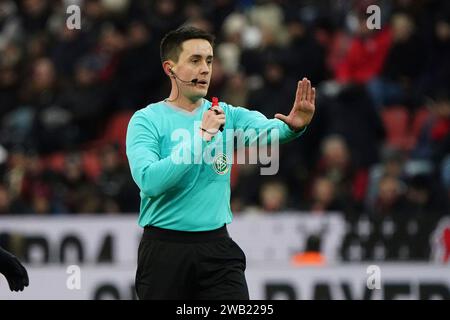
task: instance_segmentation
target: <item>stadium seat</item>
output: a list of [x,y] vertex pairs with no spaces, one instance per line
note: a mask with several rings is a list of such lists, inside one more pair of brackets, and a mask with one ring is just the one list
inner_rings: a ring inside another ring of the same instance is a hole
[[101,165],[100,160],[98,154],[98,150],[87,150],[82,153],[82,159],[83,167],[84,171],[88,177],[94,180],[100,175],[101,171]]
[[382,119],[386,132],[386,144],[389,146],[401,149],[402,150],[409,150],[411,146],[411,137],[409,133],[409,116],[408,111],[405,107],[401,106],[395,106],[384,109],[381,113]]
[[113,115],[108,121],[104,132],[99,141],[103,144],[111,143],[118,144],[120,153],[125,156],[125,145],[126,135],[128,124],[131,118],[134,113],[131,109],[126,111],[122,111]]

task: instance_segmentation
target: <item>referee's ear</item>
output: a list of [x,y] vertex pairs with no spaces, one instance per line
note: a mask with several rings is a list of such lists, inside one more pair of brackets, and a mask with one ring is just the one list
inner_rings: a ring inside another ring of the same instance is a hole
[[168,61],[164,61],[163,65],[163,69],[166,75],[170,77],[174,77],[173,70],[172,72],[173,65]]

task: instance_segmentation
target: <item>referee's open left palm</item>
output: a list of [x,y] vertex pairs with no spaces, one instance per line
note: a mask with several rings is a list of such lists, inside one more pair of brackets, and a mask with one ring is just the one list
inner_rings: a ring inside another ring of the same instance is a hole
[[311,82],[307,78],[303,78],[298,84],[295,101],[292,109],[288,116],[277,113],[274,117],[286,123],[293,130],[297,131],[310,123],[314,114],[315,110],[315,97],[316,93],[315,88],[311,88]]

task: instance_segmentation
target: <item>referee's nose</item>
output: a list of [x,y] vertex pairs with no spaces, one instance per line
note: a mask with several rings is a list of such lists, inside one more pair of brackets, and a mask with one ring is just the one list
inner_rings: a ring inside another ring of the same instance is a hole
[[210,68],[210,64],[209,66],[206,60],[202,60],[202,62],[200,68],[200,74],[204,76],[209,74],[211,72]]

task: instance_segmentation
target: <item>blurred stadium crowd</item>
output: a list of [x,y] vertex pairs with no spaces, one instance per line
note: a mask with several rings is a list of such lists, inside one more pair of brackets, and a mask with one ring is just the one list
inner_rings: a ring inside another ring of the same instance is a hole
[[[72,1],[28,0],[15,1],[0,0],[0,214],[135,213],[139,210],[138,190],[131,179],[123,149],[127,123],[133,112],[168,96],[170,83],[163,73],[159,56],[159,41],[166,32],[186,22],[216,34],[215,56],[209,96],[218,96],[221,101],[259,111],[271,118],[276,112],[287,113],[292,106],[297,81],[306,75],[318,89],[316,115],[306,135],[280,149],[280,172],[274,176],[261,176],[258,165],[235,165],[232,172],[232,208],[236,214],[299,210],[321,215],[329,211],[342,211],[352,218],[365,214],[371,217],[420,216],[442,216],[448,214],[450,193],[450,9],[448,1],[420,0],[377,1],[215,0],[184,1],[170,0],[94,0]],[[66,29],[67,6],[74,3],[81,6],[81,30]],[[368,30],[366,7],[375,3],[381,7],[381,29]]]

